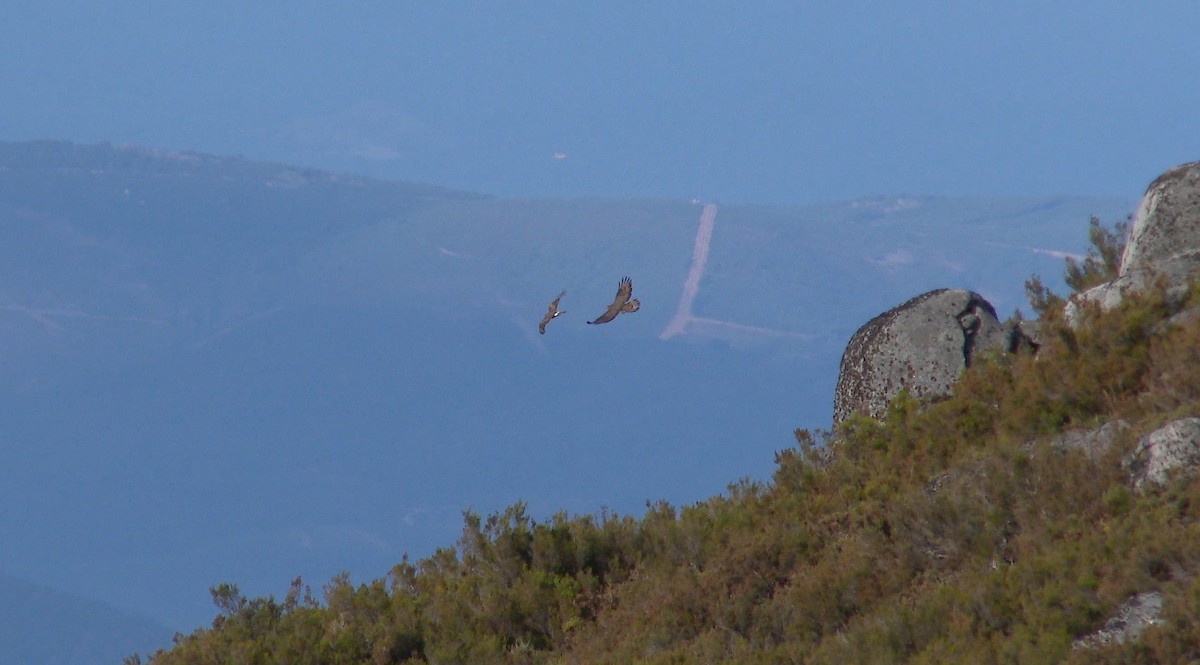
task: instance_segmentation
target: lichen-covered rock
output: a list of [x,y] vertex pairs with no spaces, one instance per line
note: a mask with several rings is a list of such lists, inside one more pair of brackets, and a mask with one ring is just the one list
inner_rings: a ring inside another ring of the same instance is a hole
[[922,294],[874,318],[855,333],[843,354],[834,399],[834,425],[838,424],[855,411],[879,418],[891,399],[903,390],[918,398],[945,397],[963,369],[970,364],[972,355],[984,349],[993,348],[1007,350],[1013,334],[998,321],[993,307],[981,296],[971,291],[942,289]]
[[1161,484],[1166,482],[1169,473],[1174,470],[1181,469],[1188,473],[1195,473],[1200,463],[1200,418],[1191,417],[1174,421],[1144,437],[1135,449],[1125,461],[1125,466],[1130,470],[1135,491],[1141,491],[1147,488],[1147,484]]
[[1130,598],[1118,608],[1116,615],[1109,619],[1101,629],[1075,640],[1073,644],[1074,648],[1095,648],[1115,643],[1119,644],[1135,640],[1145,628],[1156,625],[1162,621],[1162,595],[1158,592],[1144,592]]
[[1094,303],[1104,310],[1111,309],[1119,305],[1122,299],[1122,293],[1118,280],[1104,283],[1072,296],[1067,302],[1064,308],[1064,317],[1067,324],[1073,328],[1077,327],[1081,322],[1082,310],[1086,303]]
[[1152,285],[1156,277],[1161,275],[1167,279],[1168,289],[1183,289],[1200,269],[1200,162],[1192,162],[1171,168],[1150,184],[1140,203],[1121,262],[1118,281],[1123,289],[1141,291]]
[[1117,279],[1071,297],[1063,313],[1071,325],[1078,325],[1081,305],[1090,302],[1099,304],[1102,309],[1112,308],[1121,302],[1123,294],[1129,292],[1143,292],[1152,286],[1159,277],[1165,279],[1169,296],[1179,296],[1200,270],[1200,162],[1190,162],[1168,170],[1150,184],[1140,202],[1121,261]]
[[1064,450],[1076,449],[1084,451],[1087,455],[1094,458],[1102,455],[1121,439],[1129,431],[1131,426],[1126,421],[1116,420],[1106,423],[1099,428],[1070,430],[1062,433],[1051,439],[1050,445],[1056,448]]

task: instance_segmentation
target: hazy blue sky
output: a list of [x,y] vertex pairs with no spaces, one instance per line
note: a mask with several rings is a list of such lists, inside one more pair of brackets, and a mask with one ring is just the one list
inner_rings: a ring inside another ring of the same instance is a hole
[[1200,2],[774,2],[435,3],[427,2],[86,2],[3,3],[0,16],[0,140],[46,138],[138,144],[292,162],[516,196],[662,196],[750,202],[811,202],[874,194],[1096,194],[1134,197],[1163,168],[1200,157]]

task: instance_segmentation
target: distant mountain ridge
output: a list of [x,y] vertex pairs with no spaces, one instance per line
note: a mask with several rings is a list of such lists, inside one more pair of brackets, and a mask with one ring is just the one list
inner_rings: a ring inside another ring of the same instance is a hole
[[173,151],[135,145],[113,145],[108,143],[84,144],[66,141],[38,140],[19,142],[0,141],[0,169],[9,170],[81,172],[195,177],[209,175],[225,180],[243,180],[272,183],[278,186],[298,186],[305,183],[339,183],[359,187],[380,186],[417,196],[455,198],[491,198],[486,195],[457,191],[434,185],[411,183],[387,182],[366,176],[333,173],[314,168],[251,160],[240,157],[219,156],[189,151]]

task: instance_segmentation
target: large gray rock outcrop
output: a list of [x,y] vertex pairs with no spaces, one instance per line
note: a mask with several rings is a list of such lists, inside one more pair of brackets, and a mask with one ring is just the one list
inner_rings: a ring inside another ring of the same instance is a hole
[[1200,162],[1192,162],[1170,169],[1150,184],[1140,203],[1121,262],[1118,282],[1122,288],[1140,291],[1152,286],[1158,275],[1166,277],[1169,289],[1183,289],[1200,269]]
[[1065,311],[1067,320],[1073,325],[1078,324],[1080,302],[1095,303],[1106,310],[1121,303],[1122,293],[1146,291],[1160,276],[1166,279],[1168,294],[1178,296],[1200,270],[1200,162],[1191,162],[1169,169],[1150,184],[1140,202],[1121,261],[1116,279],[1077,295],[1070,300]]
[[1012,333],[997,320],[994,308],[981,296],[971,291],[942,289],[922,294],[874,318],[856,332],[848,344],[842,358],[834,400],[834,426],[856,411],[877,418],[883,415],[889,401],[903,390],[918,398],[933,398],[947,396],[962,370],[970,364],[972,355],[989,348],[1008,349]]
[[1174,421],[1152,432],[1139,441],[1137,448],[1130,455],[1125,464],[1130,470],[1135,491],[1147,490],[1147,484],[1164,484],[1170,472],[1180,468],[1184,473],[1194,474],[1200,466],[1200,418],[1191,417]]

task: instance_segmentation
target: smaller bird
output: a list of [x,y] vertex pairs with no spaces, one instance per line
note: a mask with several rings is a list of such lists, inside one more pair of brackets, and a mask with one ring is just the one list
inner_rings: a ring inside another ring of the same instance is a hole
[[632,283],[630,278],[627,276],[620,281],[616,296],[612,304],[608,306],[605,312],[594,320],[587,323],[592,324],[599,324],[606,323],[612,320],[619,314],[624,312],[629,313],[638,311],[640,307],[640,302],[636,299],[631,299],[632,293]]
[[552,320],[565,313],[565,310],[561,311],[558,310],[558,305],[560,300],[566,294],[564,289],[550,304],[547,312],[538,325],[540,334],[545,334],[546,325]]

